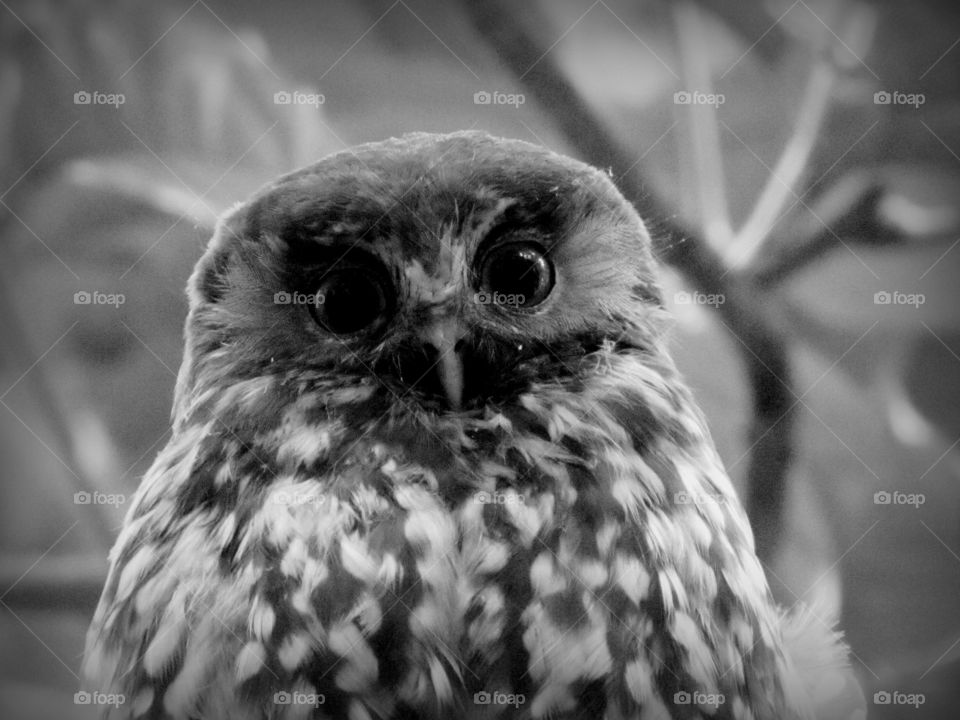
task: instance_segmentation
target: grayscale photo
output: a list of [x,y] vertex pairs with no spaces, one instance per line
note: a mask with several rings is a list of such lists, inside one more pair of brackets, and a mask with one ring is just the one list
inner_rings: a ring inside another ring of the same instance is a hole
[[834,0],[316,0],[0,0],[0,718],[22,720],[951,720],[960,714],[960,5],[946,1]]

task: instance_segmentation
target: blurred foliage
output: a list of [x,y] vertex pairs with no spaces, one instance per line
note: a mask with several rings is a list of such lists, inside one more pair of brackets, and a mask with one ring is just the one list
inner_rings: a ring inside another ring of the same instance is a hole
[[[570,150],[553,116],[564,108],[477,106],[471,98],[479,90],[517,92],[519,85],[476,31],[463,7],[426,2],[292,3],[20,1],[0,7],[0,218],[4,258],[0,271],[0,451],[3,457],[0,645],[0,713],[5,717],[83,717],[71,701],[92,592],[81,582],[106,564],[80,564],[71,557],[102,558],[125,508],[73,504],[77,491],[130,493],[165,437],[186,305],[182,289],[218,213],[276,175],[352,143],[418,130],[441,131],[473,127]],[[843,621],[866,687],[927,691],[930,706],[956,707],[960,651],[960,492],[957,449],[960,432],[960,323],[956,314],[960,232],[960,87],[957,7],[951,3],[695,3],[693,39],[672,2],[541,2],[517,11],[550,21],[539,27],[560,67],[632,154],[650,191],[668,200],[671,217],[650,217],[655,232],[671,221],[696,229],[710,241],[725,237],[714,211],[725,206],[733,229],[749,220],[802,116],[811,69],[821,62],[831,69],[828,100],[810,156],[750,268],[765,276],[764,308],[788,337],[797,416],[782,553],[768,570],[780,598],[835,604],[843,587]],[[738,483],[743,480],[750,412],[742,346],[708,307],[674,303],[676,355],[708,414],[722,454]],[[727,100],[708,117],[672,99],[691,77],[706,78]],[[724,181],[706,195],[697,184],[717,170],[702,166],[712,122]],[[874,492],[924,492],[927,502],[918,509],[874,504]],[[274,104],[274,93],[300,89],[325,95],[323,106]],[[73,293],[94,290],[126,297],[119,307],[76,305]],[[874,304],[875,292],[923,293],[921,307]],[[74,104],[79,91],[124,94],[120,107]],[[874,103],[874,92],[923,93],[923,106]],[[667,269],[667,295],[696,290],[686,277]],[[845,24],[853,7],[867,20],[852,29]]]

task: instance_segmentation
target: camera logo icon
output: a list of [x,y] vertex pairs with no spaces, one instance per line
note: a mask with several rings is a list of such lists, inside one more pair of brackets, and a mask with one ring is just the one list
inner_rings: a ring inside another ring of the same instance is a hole
[[124,304],[126,299],[124,294],[120,293],[107,293],[97,290],[93,291],[77,291],[73,296],[73,301],[75,305],[111,305],[118,307]]
[[286,691],[279,691],[274,693],[273,698],[274,704],[279,705],[310,706],[317,707],[325,703],[325,695],[317,693],[309,693],[298,690],[292,692]]
[[922,293],[909,293],[898,290],[891,291],[879,291],[873,294],[873,301],[875,305],[888,305],[903,306],[908,305],[917,308],[926,303],[926,296]]
[[91,91],[81,90],[73,93],[73,101],[75,105],[111,105],[117,108],[126,102],[125,94],[119,93],[107,93],[99,90]]
[[502,706],[511,705],[517,708],[526,703],[526,695],[518,693],[505,693],[501,691],[490,692],[485,690],[474,693],[473,699],[475,705],[489,705]]
[[289,91],[285,90],[274,92],[273,99],[274,104],[279,105],[310,105],[318,109],[326,102],[325,96],[320,93],[306,92],[299,90]]
[[675,105],[708,105],[718,109],[720,105],[725,104],[726,100],[725,95],[721,93],[708,93],[697,90],[692,91],[688,90],[680,90],[673,93],[673,101]]
[[512,106],[516,109],[525,104],[526,100],[525,95],[521,93],[511,93],[498,90],[491,91],[481,90],[473,94],[473,101],[475,105]]
[[705,693],[698,690],[693,692],[683,691],[679,691],[674,694],[673,699],[674,704],[679,705],[694,705],[703,708],[708,708],[714,710],[710,714],[712,715],[720,705],[724,704],[726,700],[725,696],[721,693]]
[[909,93],[898,90],[894,91],[878,91],[874,93],[873,98],[874,104],[879,105],[887,105],[912,106],[916,109],[926,103],[926,96],[922,93]]
[[98,691],[90,692],[81,690],[73,694],[73,704],[78,705],[112,706],[117,709],[126,702],[126,698],[123,694],[117,693],[106,693]]

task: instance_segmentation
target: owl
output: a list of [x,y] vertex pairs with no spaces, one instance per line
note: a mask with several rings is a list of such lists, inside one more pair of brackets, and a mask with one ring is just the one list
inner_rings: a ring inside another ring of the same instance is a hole
[[224,216],[190,279],[185,351],[175,393],[172,436],[143,479],[110,556],[111,568],[87,638],[84,671],[90,697],[112,698],[110,717],[251,720],[310,718],[361,720],[540,718],[606,720],[709,718],[770,720],[861,717],[860,694],[838,635],[810,613],[784,614],[772,600],[748,524],[698,408],[666,351],[668,326],[646,225],[603,171],[528,143],[464,131],[447,135],[415,134],[354,148],[282,177]]

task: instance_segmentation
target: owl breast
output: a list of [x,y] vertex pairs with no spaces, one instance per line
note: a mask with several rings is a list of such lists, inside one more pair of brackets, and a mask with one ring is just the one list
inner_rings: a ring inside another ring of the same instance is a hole
[[[225,395],[197,400],[192,415],[146,478],[117,551],[119,568],[105,591],[113,610],[98,620],[107,639],[99,661],[122,669],[126,694],[178,718],[220,702],[227,712],[256,711],[272,718],[285,699],[317,702],[332,717],[448,716],[451,707],[483,716],[534,717],[643,708],[667,718],[677,692],[726,701],[731,709],[748,683],[769,689],[770,704],[778,702],[776,643],[765,585],[728,484],[696,413],[683,412],[687,393],[635,359],[610,357],[608,372],[575,394],[557,385],[519,396],[516,405],[463,416],[412,413],[397,397],[384,397],[373,384],[301,387],[265,378],[234,385]],[[139,657],[116,657],[112,645],[142,648]],[[211,686],[235,688],[229,697],[211,698],[202,691]],[[630,374],[632,394],[624,395],[621,374]]]

